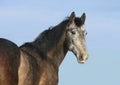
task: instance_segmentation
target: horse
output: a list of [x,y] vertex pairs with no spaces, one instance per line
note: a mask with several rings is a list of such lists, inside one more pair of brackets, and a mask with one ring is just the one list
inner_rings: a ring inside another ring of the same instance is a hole
[[44,31],[34,40],[31,42],[27,42],[20,46],[20,47],[11,41],[6,39],[0,38],[0,85],[58,85],[58,77],[59,67],[68,51],[72,51],[75,55],[77,59],[78,63],[84,64],[87,59],[88,59],[88,55],[86,47],[86,43],[85,39],[87,32],[85,28],[84,29],[85,18],[86,20],[86,15],[84,12],[81,17],[76,17],[75,12],[72,12],[69,17],[68,17],[60,23],[59,24]]

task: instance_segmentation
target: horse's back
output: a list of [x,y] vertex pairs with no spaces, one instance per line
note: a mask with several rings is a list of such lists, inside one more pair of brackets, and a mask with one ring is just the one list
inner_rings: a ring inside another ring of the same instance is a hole
[[19,62],[20,58],[19,60],[20,56],[20,52],[18,46],[12,42],[8,40],[0,38],[0,85],[17,85],[18,81],[18,72]]

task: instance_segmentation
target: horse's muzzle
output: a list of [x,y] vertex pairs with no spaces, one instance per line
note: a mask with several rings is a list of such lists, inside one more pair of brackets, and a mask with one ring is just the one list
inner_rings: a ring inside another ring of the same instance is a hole
[[83,64],[84,64],[87,59],[88,61],[88,54],[83,55],[79,56],[78,63]]

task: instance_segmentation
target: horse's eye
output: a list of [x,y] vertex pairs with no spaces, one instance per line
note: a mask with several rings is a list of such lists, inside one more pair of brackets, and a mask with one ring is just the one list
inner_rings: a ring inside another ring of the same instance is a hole
[[74,36],[76,33],[75,31],[71,31],[71,32]]

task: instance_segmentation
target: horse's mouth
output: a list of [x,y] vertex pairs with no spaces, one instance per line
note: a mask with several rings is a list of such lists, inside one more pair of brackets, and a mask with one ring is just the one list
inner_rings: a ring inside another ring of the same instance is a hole
[[83,60],[78,60],[77,59],[78,63],[83,64],[87,61]]

